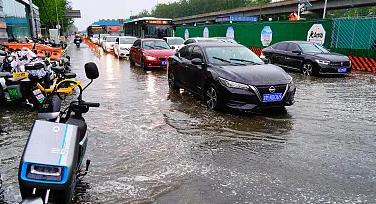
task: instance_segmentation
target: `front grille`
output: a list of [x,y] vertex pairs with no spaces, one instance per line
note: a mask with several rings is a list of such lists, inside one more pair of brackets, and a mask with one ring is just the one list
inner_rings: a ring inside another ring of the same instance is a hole
[[337,67],[342,66],[350,66],[350,61],[346,61],[344,62],[331,62],[330,65],[335,66],[339,66]]
[[166,61],[166,58],[159,58],[159,60],[164,61]]
[[288,85],[275,85],[273,86],[258,86],[256,87],[261,95],[262,96],[264,94],[269,94],[272,93],[268,90],[272,87],[276,88],[275,89],[274,93],[284,93],[286,90],[286,86]]

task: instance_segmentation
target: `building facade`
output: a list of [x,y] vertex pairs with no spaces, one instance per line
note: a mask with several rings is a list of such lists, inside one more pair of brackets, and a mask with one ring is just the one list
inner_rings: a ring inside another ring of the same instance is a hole
[[[0,24],[0,41],[4,42],[10,40],[22,40],[33,36],[35,37],[40,32],[40,28],[39,9],[34,5],[31,7],[28,0],[0,0],[1,9]],[[33,15],[30,13],[33,12]],[[33,19],[30,17],[33,16]]]

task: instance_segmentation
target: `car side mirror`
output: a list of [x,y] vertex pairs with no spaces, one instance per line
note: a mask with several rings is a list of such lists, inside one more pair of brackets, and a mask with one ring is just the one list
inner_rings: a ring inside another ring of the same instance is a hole
[[195,58],[191,60],[191,63],[194,65],[203,65],[204,64],[202,59],[198,58]]
[[270,63],[268,59],[264,57],[261,57],[263,58],[259,58],[266,64],[269,64]]
[[292,53],[294,53],[298,55],[301,55],[303,53],[299,50],[293,50]]
[[96,64],[92,62],[90,62],[85,64],[85,71],[87,78],[93,80],[98,78],[99,76],[99,72]]

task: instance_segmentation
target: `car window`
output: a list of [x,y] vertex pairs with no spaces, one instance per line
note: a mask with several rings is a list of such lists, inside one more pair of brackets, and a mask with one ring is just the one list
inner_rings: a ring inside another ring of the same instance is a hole
[[282,50],[283,51],[287,50],[288,44],[288,43],[283,42],[278,44],[274,47],[274,48],[278,50]]
[[110,36],[105,38],[107,39],[104,41],[109,42],[116,42],[116,41],[118,37],[112,37]]
[[181,38],[169,38],[168,40],[167,38],[167,43],[170,45],[182,45],[184,42],[185,41]]
[[193,39],[188,39],[187,42],[186,40],[184,44],[186,45],[191,44],[195,42]]
[[189,54],[188,50],[188,46],[186,46],[182,48],[179,50],[179,56],[182,58],[187,58]]
[[292,51],[296,50],[300,50],[299,46],[297,44],[293,43],[289,43],[287,50],[288,51],[292,52]]
[[263,61],[255,54],[250,50],[247,48],[243,46],[228,46],[224,47],[220,46],[217,47],[213,46],[214,47],[209,47],[205,48],[206,56],[207,56],[207,60],[209,63],[222,65],[231,64],[240,64],[238,65],[250,63],[263,64]]
[[120,44],[132,44],[138,39],[135,38],[120,38]]
[[323,47],[322,46],[315,43],[302,43],[300,44],[299,45],[299,46],[301,49],[303,53],[328,53],[330,52]]
[[203,60],[203,54],[201,50],[198,46],[195,46],[193,49],[190,57],[191,59],[198,58],[202,60]]
[[133,45],[133,47],[140,48],[141,44],[141,40],[136,40]]
[[157,49],[162,50],[167,49],[171,49],[170,47],[165,41],[161,40],[147,40],[149,41],[145,41],[142,43],[142,47],[145,49]]

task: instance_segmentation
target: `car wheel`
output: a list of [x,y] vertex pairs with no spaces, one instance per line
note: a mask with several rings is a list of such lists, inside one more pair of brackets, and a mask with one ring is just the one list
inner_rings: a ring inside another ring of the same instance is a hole
[[173,73],[174,72],[170,72],[168,76],[168,81],[170,90],[176,91],[180,89],[179,88],[176,84],[175,77]]
[[205,94],[205,100],[207,107],[211,110],[219,110],[222,106],[222,100],[220,95],[216,87],[212,84],[206,89]]
[[302,67],[302,70],[301,70],[304,75],[307,76],[312,76],[316,75],[316,71],[314,65],[310,62],[305,62]]
[[129,61],[131,66],[135,66],[135,63],[132,57],[131,58],[131,54],[129,57]]
[[148,71],[148,69],[143,60],[141,62],[141,67],[144,71]]

